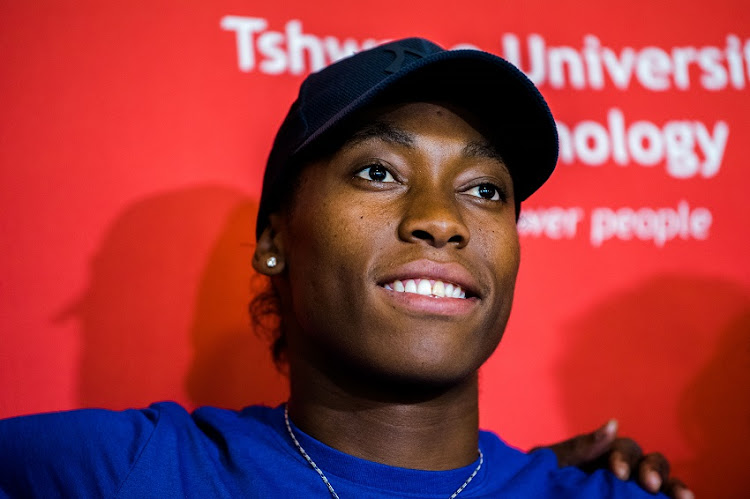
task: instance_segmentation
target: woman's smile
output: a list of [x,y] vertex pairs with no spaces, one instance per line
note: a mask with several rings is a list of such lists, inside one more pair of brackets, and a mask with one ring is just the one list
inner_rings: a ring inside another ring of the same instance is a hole
[[463,316],[472,312],[479,302],[478,287],[476,280],[466,268],[455,262],[441,263],[426,259],[419,259],[399,266],[380,280],[380,288],[387,292],[384,297],[411,314],[419,313],[446,316]]
[[[433,293],[430,289],[430,280],[421,280],[419,285],[415,285],[415,280],[407,280],[406,290],[411,285],[414,291],[399,291],[385,287],[380,288],[385,292],[386,299],[406,312],[413,314],[433,315],[460,318],[473,312],[478,304],[478,299],[464,296],[457,296],[445,297],[441,290]],[[442,287],[442,283],[437,280],[438,286]],[[460,290],[458,294],[464,294]],[[423,288],[421,293],[419,287]],[[405,288],[402,284],[401,289]]]

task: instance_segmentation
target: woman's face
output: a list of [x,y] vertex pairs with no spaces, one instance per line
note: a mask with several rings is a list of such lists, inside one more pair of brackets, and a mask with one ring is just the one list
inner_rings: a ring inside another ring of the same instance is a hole
[[291,207],[271,219],[285,271],[275,278],[282,302],[291,368],[296,360],[340,366],[411,383],[447,384],[468,378],[487,359],[500,341],[510,312],[519,258],[512,180],[504,164],[485,139],[466,119],[464,114],[432,103],[405,103],[374,113],[333,156],[305,166]]

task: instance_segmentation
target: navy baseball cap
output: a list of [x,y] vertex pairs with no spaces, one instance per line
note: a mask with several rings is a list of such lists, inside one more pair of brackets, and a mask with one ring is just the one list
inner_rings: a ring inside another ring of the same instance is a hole
[[260,236],[267,225],[269,215],[276,211],[292,185],[298,168],[317,151],[330,149],[345,126],[367,109],[395,102],[413,100],[446,102],[466,109],[479,117],[486,137],[499,152],[511,173],[516,201],[523,201],[548,179],[555,167],[558,153],[558,138],[554,119],[545,100],[534,85],[519,69],[498,56],[477,50],[447,50],[425,39],[409,38],[384,44],[355,54],[308,76],[301,85],[298,98],[292,105],[276,136],[266,166],[256,228],[256,238]]

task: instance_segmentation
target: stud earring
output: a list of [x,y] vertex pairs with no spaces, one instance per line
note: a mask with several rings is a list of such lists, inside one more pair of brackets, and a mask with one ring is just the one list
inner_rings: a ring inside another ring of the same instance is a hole
[[274,256],[270,256],[272,257],[268,257],[266,261],[266,264],[268,268],[272,268],[276,267],[277,263],[278,263],[276,257]]

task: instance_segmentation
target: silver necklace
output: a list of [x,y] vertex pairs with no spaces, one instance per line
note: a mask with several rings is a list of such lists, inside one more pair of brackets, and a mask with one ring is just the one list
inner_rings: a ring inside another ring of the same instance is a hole
[[[331,495],[335,499],[340,499],[326,476],[307,453],[297,439],[292,430],[288,414],[288,405],[285,405],[284,414],[286,428],[296,448],[305,459],[318,474],[328,489]],[[483,464],[483,454],[481,449],[478,449],[479,457],[479,463],[468,478],[448,499],[455,499],[469,484],[474,478],[480,470]]]

